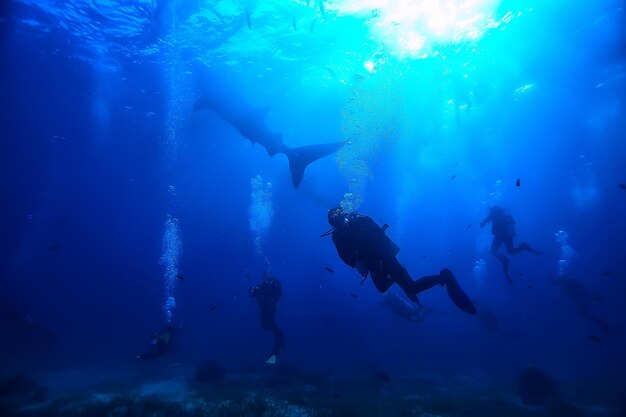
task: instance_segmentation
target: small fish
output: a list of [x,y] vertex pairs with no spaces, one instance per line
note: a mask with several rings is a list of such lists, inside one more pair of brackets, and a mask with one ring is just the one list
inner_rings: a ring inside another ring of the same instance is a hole
[[53,245],[52,244],[49,248],[50,251],[56,251],[60,250],[62,246],[57,244]]
[[529,290],[533,288],[533,285],[529,284],[525,287]]
[[598,295],[594,295],[596,296],[593,296],[593,298],[595,301],[599,301],[599,302],[603,301],[603,300],[602,296]]
[[456,178],[456,174],[452,175],[452,177],[450,179],[451,181],[455,179]]
[[176,277],[176,279],[183,281],[185,280],[183,279],[185,279],[183,275],[179,274],[177,274]]
[[472,224],[469,224],[466,228],[466,230],[470,229],[472,226]]
[[626,183],[620,183],[619,185],[620,189],[626,190]]
[[589,339],[593,341],[598,342],[600,341],[600,338],[594,335],[592,335],[588,336]]
[[523,272],[522,274],[521,272],[516,275],[519,277],[523,276]]
[[244,8],[246,20],[247,27],[250,29],[251,29],[251,19],[250,14],[247,8]]
[[247,279],[251,279],[251,278],[250,274],[246,273],[245,276]]
[[211,312],[212,312],[216,310],[216,306],[214,305],[210,307],[209,310]]
[[353,293],[350,293],[349,295],[354,298],[357,298],[357,295]]
[[174,368],[178,368],[182,366],[181,363],[177,362],[175,363],[173,363],[168,366],[168,368],[172,369]]
[[612,271],[608,271],[604,273],[603,276],[607,277],[611,275],[612,273]]
[[292,27],[294,31],[297,31],[297,24],[295,16],[292,19]]
[[336,272],[331,268],[327,266],[325,266],[324,269],[329,272],[332,273]]
[[515,183],[516,187],[520,187],[521,183],[520,177],[519,179],[518,177]]
[[427,255],[422,255],[422,258],[427,258]]

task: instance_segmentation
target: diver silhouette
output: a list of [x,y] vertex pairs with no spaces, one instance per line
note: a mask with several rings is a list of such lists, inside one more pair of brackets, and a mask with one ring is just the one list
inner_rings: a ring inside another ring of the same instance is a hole
[[515,222],[509,211],[498,206],[491,206],[489,210],[489,214],[481,221],[480,226],[482,228],[491,221],[492,225],[492,232],[493,238],[491,246],[491,254],[495,257],[502,263],[504,275],[510,285],[513,283],[512,279],[509,273],[509,260],[507,256],[498,252],[503,243],[508,254],[513,255],[523,251],[526,251],[537,254],[541,253],[533,248],[527,243],[522,243],[517,247],[513,245],[513,240],[516,235]]
[[266,362],[269,364],[275,364],[278,356],[284,347],[284,339],[283,330],[275,324],[276,305],[282,294],[281,282],[266,271],[264,280],[256,286],[250,288],[249,292],[250,296],[256,299],[261,309],[261,325],[264,330],[271,330],[274,335],[274,346]]
[[379,226],[370,217],[354,212],[344,212],[339,206],[330,210],[328,214],[328,222],[334,228],[322,236],[331,235],[339,256],[348,266],[355,268],[365,278],[370,275],[375,286],[379,292],[384,293],[394,284],[398,285],[411,301],[419,303],[417,294],[439,285],[445,286],[452,302],[460,309],[470,314],[476,314],[476,309],[470,299],[461,288],[452,272],[446,268],[442,269],[438,275],[424,276],[414,281],[407,271],[399,262],[396,257],[400,249],[385,233],[388,225]]
[[153,333],[150,340],[150,344],[147,350],[142,355],[137,355],[136,359],[155,359],[179,350],[179,346],[176,339],[176,335],[180,329],[168,322],[162,329]]

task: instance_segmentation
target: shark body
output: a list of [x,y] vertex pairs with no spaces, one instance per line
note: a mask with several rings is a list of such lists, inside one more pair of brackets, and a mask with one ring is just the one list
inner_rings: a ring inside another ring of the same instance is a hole
[[194,111],[207,110],[213,111],[222,119],[233,127],[245,138],[253,144],[258,144],[264,147],[270,157],[281,153],[288,157],[293,186],[297,188],[301,183],[306,167],[311,163],[335,152],[342,146],[344,142],[311,145],[298,147],[290,147],[284,144],[282,134],[271,130],[265,123],[265,118],[270,108],[253,108],[238,91],[237,88],[230,87],[226,81],[219,77],[203,64],[197,64],[195,72],[199,77],[201,96],[194,105]]

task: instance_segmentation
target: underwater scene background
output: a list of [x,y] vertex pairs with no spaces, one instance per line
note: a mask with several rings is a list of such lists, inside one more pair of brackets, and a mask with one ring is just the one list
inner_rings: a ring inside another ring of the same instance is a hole
[[[304,416],[626,416],[626,47],[624,1],[402,0],[8,0],[0,3],[0,223],[0,411],[1,415],[125,416],[213,415]],[[454,306],[450,283],[419,293],[419,305],[395,284],[386,293],[341,260],[331,237],[328,213],[340,206],[346,222],[356,213],[372,217],[399,250],[396,257],[414,279],[450,269],[477,311],[470,315]],[[492,225],[481,224],[496,206],[505,208],[518,254],[492,253]],[[278,279],[279,291],[270,314],[256,292],[268,278]]]

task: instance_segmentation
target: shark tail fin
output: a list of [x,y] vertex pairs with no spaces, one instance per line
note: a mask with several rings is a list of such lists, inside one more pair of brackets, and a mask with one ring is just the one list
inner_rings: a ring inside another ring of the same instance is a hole
[[307,166],[313,162],[337,151],[346,142],[337,142],[327,144],[311,145],[293,148],[288,148],[285,154],[287,155],[291,172],[293,185],[297,188],[300,184],[303,178],[304,172]]

